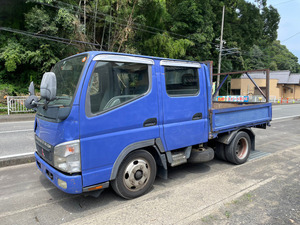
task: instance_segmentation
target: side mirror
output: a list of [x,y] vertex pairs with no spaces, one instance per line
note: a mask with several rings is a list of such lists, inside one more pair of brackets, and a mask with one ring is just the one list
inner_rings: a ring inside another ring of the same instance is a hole
[[30,96],[33,95],[35,95],[34,85],[33,81],[32,81],[29,86],[29,90]]
[[47,100],[48,101],[54,100],[56,97],[57,83],[56,79],[56,75],[52,72],[48,72],[44,73],[41,84],[40,89],[41,98],[43,98]]
[[32,109],[36,107],[37,105],[38,99],[36,95],[35,97],[34,84],[32,81],[29,86],[29,91],[30,95],[25,101],[25,107],[29,109]]
[[37,107],[37,104],[38,100],[37,96],[33,95],[30,95],[25,101],[25,107],[29,109],[32,109]]

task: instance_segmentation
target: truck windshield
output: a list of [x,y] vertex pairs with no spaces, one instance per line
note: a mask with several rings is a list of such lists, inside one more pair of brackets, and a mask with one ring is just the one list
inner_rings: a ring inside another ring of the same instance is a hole
[[77,56],[74,57],[65,59],[59,62],[55,65],[51,71],[55,73],[57,82],[57,86],[56,99],[50,102],[49,105],[58,105],[69,106],[72,102],[80,76],[87,60],[87,54],[83,55]]

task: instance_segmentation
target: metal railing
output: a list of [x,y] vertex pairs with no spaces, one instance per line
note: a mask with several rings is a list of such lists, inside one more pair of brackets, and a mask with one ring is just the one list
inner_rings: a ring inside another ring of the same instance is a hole
[[280,98],[282,97],[277,98],[276,96],[270,96],[270,102],[280,104],[287,104],[300,103],[300,99],[288,98]]
[[26,100],[28,96],[7,96],[7,112],[9,116],[11,112],[12,113],[28,112],[32,112],[34,110],[30,110],[25,107],[25,100]]

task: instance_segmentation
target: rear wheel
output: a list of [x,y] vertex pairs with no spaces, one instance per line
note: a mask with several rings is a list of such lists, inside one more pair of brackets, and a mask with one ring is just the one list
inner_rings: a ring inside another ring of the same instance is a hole
[[222,143],[217,142],[216,144],[215,153],[216,157],[221,160],[226,161],[227,161],[225,155],[225,145]]
[[128,155],[122,163],[117,174],[116,179],[112,181],[112,187],[117,194],[126,199],[132,199],[140,196],[146,193],[150,190],[153,185],[156,175],[156,164],[155,160],[152,155],[148,152],[144,150],[140,150],[132,152]]
[[234,139],[230,144],[225,147],[225,156],[228,161],[235,164],[242,164],[246,162],[249,156],[251,147],[251,143],[249,135],[246,132],[242,131],[236,135]]

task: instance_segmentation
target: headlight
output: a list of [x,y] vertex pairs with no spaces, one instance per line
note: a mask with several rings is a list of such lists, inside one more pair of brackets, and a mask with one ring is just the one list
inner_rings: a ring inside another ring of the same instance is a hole
[[80,141],[78,140],[73,140],[75,141],[65,142],[60,144],[54,147],[54,166],[58,169],[59,169],[68,173],[73,173],[82,171],[81,170],[81,166],[80,145]]

